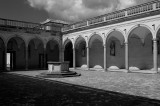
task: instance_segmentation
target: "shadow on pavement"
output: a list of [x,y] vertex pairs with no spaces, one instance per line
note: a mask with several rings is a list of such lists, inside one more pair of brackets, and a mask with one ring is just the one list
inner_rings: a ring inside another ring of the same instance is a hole
[[0,106],[52,106],[158,106],[160,105],[160,101],[137,96],[135,96],[124,94],[108,91],[93,88],[82,86],[66,83],[51,80],[47,80],[42,78],[25,76],[23,75],[5,73],[1,73],[0,76]]

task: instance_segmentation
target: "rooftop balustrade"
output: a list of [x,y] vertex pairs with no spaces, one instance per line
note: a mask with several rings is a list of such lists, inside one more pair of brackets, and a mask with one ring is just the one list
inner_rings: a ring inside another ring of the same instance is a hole
[[125,9],[117,11],[103,15],[96,17],[88,19],[85,20],[80,22],[71,24],[66,26],[67,27],[62,28],[62,32],[65,32],[76,29],[89,26],[101,23],[108,22],[113,20],[122,19],[120,18],[125,18],[137,15],[144,13],[146,13],[159,10],[160,8],[160,0],[156,0],[154,1],[142,4],[135,6]]
[[21,21],[14,20],[4,19],[0,18],[0,26],[9,27],[25,28],[35,29],[44,30],[48,30],[46,28],[48,27],[45,25],[43,25],[38,23],[34,23]]

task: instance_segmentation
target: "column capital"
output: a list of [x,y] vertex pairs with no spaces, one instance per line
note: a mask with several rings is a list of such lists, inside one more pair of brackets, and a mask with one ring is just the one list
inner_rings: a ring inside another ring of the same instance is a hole
[[128,45],[128,42],[124,42],[125,45]]
[[157,41],[157,38],[154,38],[151,40],[156,41]]

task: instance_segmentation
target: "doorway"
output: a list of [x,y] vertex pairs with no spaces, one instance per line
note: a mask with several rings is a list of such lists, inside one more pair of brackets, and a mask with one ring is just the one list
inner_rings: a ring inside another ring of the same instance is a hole
[[15,56],[15,52],[7,52],[7,61],[6,62],[7,66],[7,70],[10,71],[15,69],[15,59],[16,61]]

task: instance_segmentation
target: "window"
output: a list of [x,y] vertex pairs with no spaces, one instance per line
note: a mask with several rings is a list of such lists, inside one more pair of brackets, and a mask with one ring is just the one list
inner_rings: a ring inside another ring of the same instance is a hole
[[82,44],[81,54],[83,58],[84,57],[86,56],[86,48],[85,44]]
[[115,41],[111,41],[110,46],[110,54],[111,56],[115,56],[115,48],[116,44],[115,46]]

